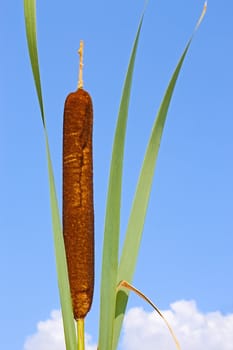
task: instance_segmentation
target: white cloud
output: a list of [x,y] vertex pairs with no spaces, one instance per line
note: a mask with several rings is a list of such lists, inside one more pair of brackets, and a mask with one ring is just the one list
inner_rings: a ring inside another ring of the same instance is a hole
[[[233,314],[225,315],[219,312],[202,313],[198,309],[194,301],[177,301],[171,305],[169,310],[162,311],[164,315],[171,325],[180,343],[182,350],[233,350]],[[125,318],[124,324],[122,346],[122,350],[166,350],[175,350],[175,345],[169,332],[163,320],[154,312],[147,312],[140,308],[136,307],[129,310]],[[61,315],[60,311],[52,311],[50,319],[38,323],[36,333],[28,337],[24,345],[24,350],[65,350]],[[97,346],[92,341],[90,336],[86,334],[86,350],[96,350]]]
[[[233,350],[233,314],[228,315],[224,315],[219,312],[202,313],[198,310],[195,301],[177,301],[171,305],[169,310],[161,311],[169,322],[173,329],[180,343],[182,350]],[[124,324],[123,349],[128,350],[137,350],[141,349],[150,350],[154,349],[163,350],[173,350],[176,348],[171,336],[164,322],[156,312],[146,312],[141,308],[133,308],[127,313]]]
[[[45,321],[42,321],[37,324],[37,332],[26,339],[24,346],[24,350],[65,350],[65,345],[63,329],[62,323],[61,312],[57,310],[51,311],[51,318]],[[86,350],[96,350],[96,346],[91,343],[91,336],[86,333]]]

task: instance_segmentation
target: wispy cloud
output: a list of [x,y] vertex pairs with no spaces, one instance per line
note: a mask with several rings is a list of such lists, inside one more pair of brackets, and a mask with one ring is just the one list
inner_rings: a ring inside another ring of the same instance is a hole
[[[171,304],[170,309],[162,311],[165,316],[172,326],[180,342],[182,350],[233,350],[233,314],[225,315],[217,311],[215,312],[203,313],[199,311],[194,301],[178,301]],[[141,308],[135,307],[128,311],[125,318],[122,345],[122,350],[140,350],[138,349],[152,350],[156,349],[161,350],[174,350],[175,346],[171,337],[162,319],[154,312],[148,312]],[[65,350],[63,333],[61,315],[60,311],[52,311],[49,319],[38,323],[36,333],[28,337],[24,345],[24,350]],[[90,335],[86,335],[86,350],[96,350],[97,346],[93,343]]]
[[[27,337],[26,341],[24,345],[24,350],[65,350],[65,346],[63,330],[61,312],[57,310],[51,311],[51,316],[48,320],[40,321],[37,325],[37,332],[31,336]],[[86,350],[96,350],[97,346],[92,344],[90,335],[86,334]]]
[[[171,325],[180,343],[182,350],[233,350],[233,314],[228,315],[224,315],[219,312],[202,313],[198,309],[194,301],[178,301],[170,305],[170,309],[162,312]],[[143,349],[147,350],[158,349],[174,350],[175,346],[168,330],[162,319],[154,312],[146,312],[141,308],[131,308],[127,314],[125,319],[124,326],[123,349],[130,350],[139,350]]]

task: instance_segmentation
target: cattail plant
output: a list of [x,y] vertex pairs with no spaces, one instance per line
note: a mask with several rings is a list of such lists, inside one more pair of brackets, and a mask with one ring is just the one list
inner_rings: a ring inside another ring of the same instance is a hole
[[83,66],[83,41],[81,41],[79,50],[80,58],[79,81],[77,91],[69,94],[66,99],[64,110],[63,135],[63,232],[67,262],[74,318],[78,323],[78,327],[82,327],[86,315],[90,309],[92,302],[94,283],[94,219],[93,196],[92,132],[93,126],[93,114],[92,101],[90,96],[83,88],[82,72]]
[[[93,204],[92,145],[92,119],[93,115],[91,98],[87,92],[83,90],[82,75],[82,42],[80,48],[80,66],[79,83],[77,91],[68,95],[65,103],[64,116],[63,155],[63,233],[61,228],[59,211],[58,207],[43,104],[37,48],[35,0],[24,0],[25,22],[29,53],[40,108],[44,131],[48,166],[53,229],[58,281],[66,346],[66,350],[84,350],[84,319],[91,306],[93,290],[94,244],[93,238],[94,230]],[[98,350],[116,350],[128,299],[128,294],[130,290],[142,297],[163,317],[155,305],[136,288],[131,284],[135,270],[153,179],[159,149],[169,106],[180,71],[194,35],[202,20],[206,11],[207,1],[203,10],[192,35],[184,49],[169,82],[154,123],[139,176],[128,224],[119,261],[119,251],[122,181],[124,150],[130,96],[134,66],[143,18],[141,18],[134,43],[123,88],[113,146],[106,210],[102,265],[99,333]],[[180,350],[180,346],[169,324],[165,321],[175,341],[176,348]],[[78,321],[78,336],[75,330],[74,319]]]

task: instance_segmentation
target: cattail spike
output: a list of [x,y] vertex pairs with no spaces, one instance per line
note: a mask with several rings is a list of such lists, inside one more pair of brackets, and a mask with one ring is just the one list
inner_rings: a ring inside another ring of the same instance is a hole
[[74,316],[76,320],[84,318],[90,309],[92,302],[94,283],[94,217],[93,194],[93,172],[92,149],[93,111],[91,96],[82,88],[82,65],[83,45],[80,43],[80,71],[79,86],[78,90],[68,95],[65,102],[64,113],[63,136],[63,232],[67,261]]

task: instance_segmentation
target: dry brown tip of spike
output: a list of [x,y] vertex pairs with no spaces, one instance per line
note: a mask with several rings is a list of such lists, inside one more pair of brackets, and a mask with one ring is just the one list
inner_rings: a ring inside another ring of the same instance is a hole
[[84,43],[82,39],[80,42],[80,46],[78,52],[80,58],[79,61],[79,71],[78,84],[78,88],[83,88],[84,83],[83,80],[83,59]]
[[77,91],[68,95],[65,103],[64,114],[63,137],[63,233],[67,260],[69,279],[72,299],[74,318],[77,320],[85,317],[91,306],[94,286],[94,221],[93,188],[92,142],[93,112],[91,97],[84,89],[78,89]]

